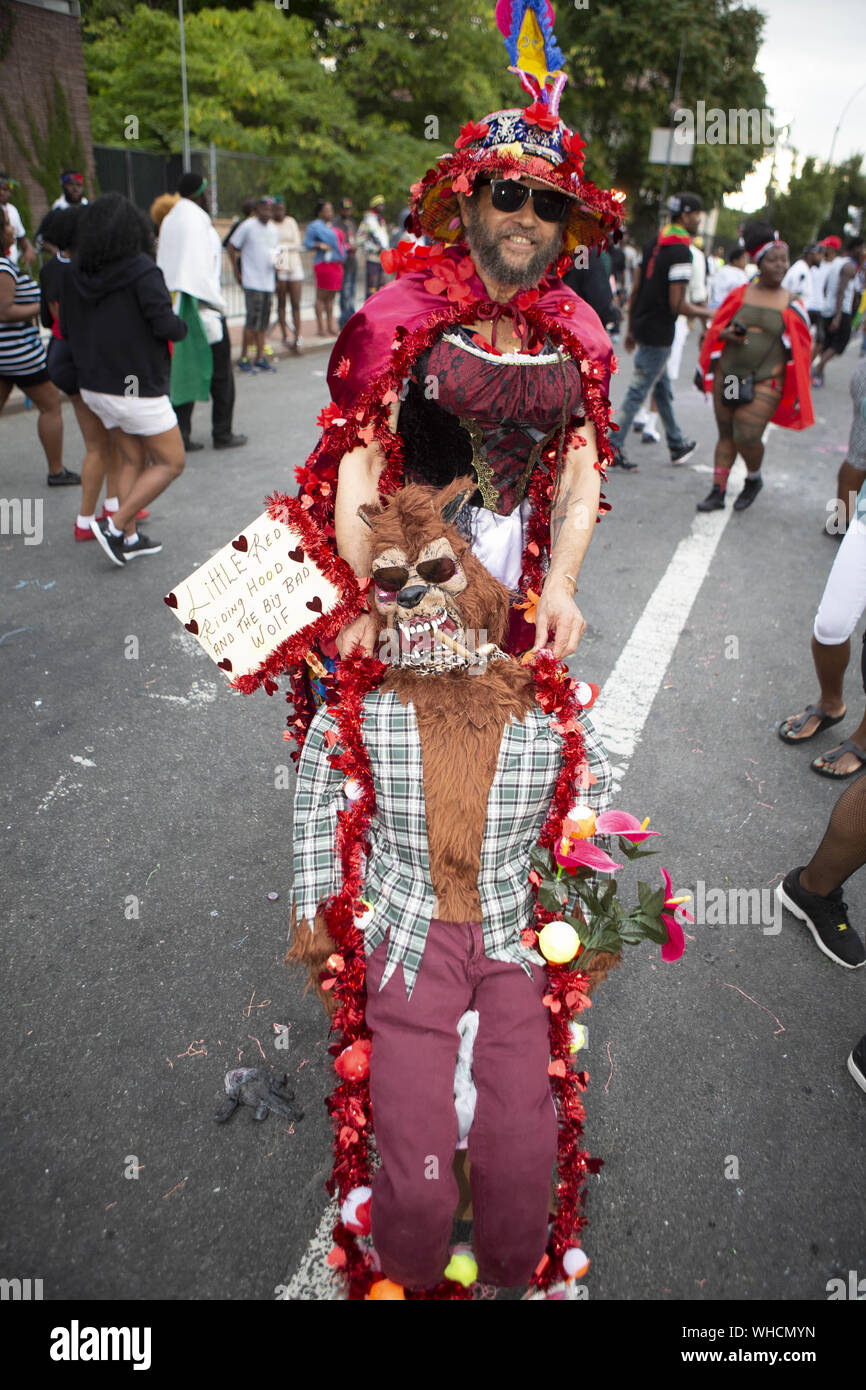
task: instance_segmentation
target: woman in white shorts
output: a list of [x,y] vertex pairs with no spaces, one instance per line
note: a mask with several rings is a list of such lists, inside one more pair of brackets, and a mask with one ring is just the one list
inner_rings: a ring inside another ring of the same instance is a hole
[[150,223],[123,195],[111,193],[98,199],[82,211],[78,235],[78,249],[61,286],[60,330],[70,347],[78,376],[81,398],[119,443],[123,460],[118,479],[119,506],[112,516],[92,523],[93,532],[109,559],[118,567],[141,555],[157,553],[162,545],[136,532],[136,517],[183,472],[185,457],[183,441],[169,397],[170,356],[168,343],[184,338],[188,326],[174,313],[164,277],[153,259]]
[[[846,708],[843,697],[843,679],[850,657],[850,639],[866,607],[866,481],[857,495],[855,514],[850,520],[828,579],[815,621],[812,642],[812,653],[821,692],[816,705],[809,705],[801,715],[784,720],[778,730],[780,737],[790,743],[805,741],[845,718]],[[848,739],[814,760],[810,767],[820,775],[837,779],[852,776],[866,766],[866,718],[865,714]],[[848,451],[847,464],[863,476],[866,472],[866,366],[865,362],[855,373],[850,386],[855,409]],[[864,645],[861,660],[864,684],[866,690],[866,649]]]

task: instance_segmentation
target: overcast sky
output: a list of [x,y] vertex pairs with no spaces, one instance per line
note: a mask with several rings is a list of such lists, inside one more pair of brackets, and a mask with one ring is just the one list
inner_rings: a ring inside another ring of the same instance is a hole
[[[847,102],[862,88],[845,114],[834,149],[834,164],[856,152],[866,153],[866,4],[861,0],[749,0],[768,17],[757,66],[763,74],[771,107],[775,109],[777,122],[794,118],[789,139],[798,151],[800,166],[805,155],[813,154],[825,161],[828,157],[835,127]],[[743,193],[725,201],[750,209],[760,204],[769,174],[769,161],[764,161],[745,183]],[[776,165],[783,184],[792,159],[782,151]]]

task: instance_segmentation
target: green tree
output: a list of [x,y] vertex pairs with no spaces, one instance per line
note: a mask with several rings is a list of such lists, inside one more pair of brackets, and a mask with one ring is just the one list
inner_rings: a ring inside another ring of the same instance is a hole
[[[758,9],[721,0],[655,0],[650,10],[641,0],[594,0],[585,10],[561,5],[557,17],[557,34],[566,55],[570,80],[562,102],[563,113],[588,142],[586,171],[600,184],[617,186],[627,192],[630,221],[642,232],[651,232],[656,224],[664,167],[646,163],[651,128],[670,125],[680,45],[686,39],[679,106],[694,111],[700,99],[707,108],[762,110],[768,101],[764,81],[755,70],[764,21]],[[729,143],[697,145],[691,168],[672,168],[668,192],[681,188],[697,190],[708,207],[740,188],[745,177],[767,150],[763,145]]]
[[[398,120],[390,121],[374,111],[362,122],[344,84],[318,60],[311,23],[271,6],[257,6],[256,11],[204,8],[188,17],[185,24],[191,141],[195,146],[213,141],[222,148],[277,157],[270,187],[283,187],[295,197],[313,198],[317,193],[359,192],[360,177],[384,184],[383,192],[402,199],[406,170],[416,167],[424,142],[411,140]],[[138,148],[179,151],[182,141],[182,106],[179,61],[179,28],[176,16],[139,4],[120,26],[110,16],[87,25],[86,60],[94,139],[120,145],[129,127],[128,117],[137,117]]]

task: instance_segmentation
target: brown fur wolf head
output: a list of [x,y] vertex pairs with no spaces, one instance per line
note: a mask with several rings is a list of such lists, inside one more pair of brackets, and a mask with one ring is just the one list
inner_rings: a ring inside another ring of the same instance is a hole
[[370,592],[372,609],[378,621],[381,649],[386,635],[392,639],[392,663],[420,668],[460,664],[452,649],[435,639],[440,630],[473,652],[487,643],[501,643],[508,620],[509,594],[472,553],[468,542],[453,523],[477,487],[472,477],[462,477],[440,490],[417,484],[405,486],[378,505],[361,507],[358,512],[371,529],[372,584]]

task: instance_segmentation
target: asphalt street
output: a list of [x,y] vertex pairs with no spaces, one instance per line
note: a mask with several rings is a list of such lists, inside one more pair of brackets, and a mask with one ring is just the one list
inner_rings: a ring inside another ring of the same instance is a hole
[[[283,965],[291,882],[291,777],[282,696],[239,697],[162,603],[162,596],[258,513],[273,488],[294,489],[293,469],[311,449],[326,391],[322,352],[280,363],[276,377],[239,378],[235,425],[251,437],[245,450],[191,454],[183,477],[155,502],[145,531],[165,543],[161,553],[119,571],[93,545],[72,542],[78,490],[48,491],[33,411],[0,418],[3,496],[44,502],[42,543],[2,534],[0,649],[6,746],[4,758],[3,1215],[0,1276],[42,1278],[46,1299],[273,1299],[297,1270],[324,1210],[331,1137],[323,1102],[332,1078],[324,1017]],[[605,1163],[589,1188],[590,1300],[826,1300],[828,1280],[866,1273],[866,1214],[861,1191],[866,1102],[844,1063],[866,1026],[866,971],[844,971],[818,952],[804,926],[775,918],[769,894],[785,871],[808,860],[841,789],[809,771],[810,758],[858,723],[863,697],[853,664],[847,687],[851,720],[801,750],[782,745],[774,726],[817,696],[808,646],[813,616],[838,544],[821,533],[850,425],[853,350],[829,368],[811,432],[770,432],[762,496],[725,525],[634,748],[615,805],[653,820],[662,854],[641,864],[645,877],[664,863],[679,891],[765,890],[763,919],[692,926],[682,961],[666,966],[648,942],[605,983],[588,1017],[587,1147]],[[677,415],[701,448],[688,466],[672,468],[665,446],[628,445],[640,472],[613,474],[606,492],[614,510],[599,525],[581,577],[579,603],[589,626],[572,670],[603,686],[709,490],[714,432],[711,408],[691,386],[696,344],[690,339],[676,391]],[[213,1124],[227,1070],[262,1058],[289,1071],[304,1118],[254,1123],[247,1109],[222,1128]],[[866,874],[847,888],[854,923],[866,928]],[[73,415],[65,408],[65,463],[74,468],[82,455]],[[624,354],[613,400],[621,401],[632,369]],[[192,436],[207,439],[204,407],[197,407]]]

